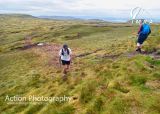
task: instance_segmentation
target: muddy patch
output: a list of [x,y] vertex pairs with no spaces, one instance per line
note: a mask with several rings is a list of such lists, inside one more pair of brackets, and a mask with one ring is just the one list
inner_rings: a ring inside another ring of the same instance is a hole
[[78,55],[75,55],[75,58],[78,57],[80,58],[83,57],[96,53],[99,51],[104,50],[102,49],[97,49],[97,50],[90,52],[83,53]]

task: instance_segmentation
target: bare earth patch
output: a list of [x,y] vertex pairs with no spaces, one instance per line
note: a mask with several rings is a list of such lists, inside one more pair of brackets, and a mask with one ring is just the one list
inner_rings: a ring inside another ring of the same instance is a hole
[[160,90],[160,80],[154,80],[146,82],[146,84],[145,85],[150,88],[152,89],[159,90]]
[[[26,50],[31,49],[29,50],[35,51],[33,52],[41,56],[40,60],[45,61],[47,61],[48,65],[50,66],[54,65],[52,66],[57,67],[59,66],[59,51],[62,47],[62,46],[61,44],[51,43],[43,43],[43,45],[38,45],[38,42],[37,44],[31,45],[27,47],[22,48],[22,50]],[[74,59],[76,56],[74,53],[73,55],[72,55]],[[73,50],[74,52],[74,49]]]

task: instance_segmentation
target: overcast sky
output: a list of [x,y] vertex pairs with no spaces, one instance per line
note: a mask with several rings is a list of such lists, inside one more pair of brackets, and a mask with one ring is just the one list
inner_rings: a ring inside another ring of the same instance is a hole
[[29,14],[37,16],[42,15],[51,15],[78,16],[93,16],[97,17],[106,16],[129,17],[131,9],[138,6],[141,7],[151,13],[152,16],[158,18],[158,17],[160,14],[160,0],[0,0],[0,13],[22,13]]

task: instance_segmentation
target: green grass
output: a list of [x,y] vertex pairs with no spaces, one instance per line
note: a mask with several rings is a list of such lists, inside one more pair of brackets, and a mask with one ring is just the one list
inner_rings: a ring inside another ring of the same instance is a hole
[[[22,114],[69,114],[143,114],[160,114],[159,92],[158,88],[153,89],[152,87],[145,85],[149,82],[160,81],[160,60],[147,55],[142,55],[138,54],[131,57],[126,56],[127,53],[132,53],[135,49],[135,40],[136,38],[133,33],[136,33],[138,26],[132,26],[129,24],[118,24],[104,22],[72,21],[46,20],[23,16],[0,16],[1,23],[0,24],[0,104],[0,112],[3,114],[13,114],[17,113]],[[68,80],[63,82],[61,69],[49,63],[53,58],[52,52],[38,48],[32,48],[24,50],[20,50],[25,44],[24,38],[29,35],[32,36],[32,43],[44,42],[52,44],[59,44],[68,43],[75,55],[90,53],[89,55],[79,58],[74,58],[71,71],[68,75]],[[12,96],[16,95],[27,96],[31,95],[52,97],[55,96],[71,96],[72,98],[70,102],[65,102],[61,103],[57,102],[50,104],[42,103],[44,104],[28,104],[24,105],[20,104],[19,105],[15,104],[11,105],[4,101],[6,95]],[[152,33],[144,44],[143,50],[144,49],[148,52],[153,52],[156,48],[157,54],[160,47],[160,35],[158,29],[158,25],[152,25]],[[121,55],[114,58],[113,55]],[[110,56],[105,58],[106,54]],[[94,51],[100,49],[100,50],[93,53]]]

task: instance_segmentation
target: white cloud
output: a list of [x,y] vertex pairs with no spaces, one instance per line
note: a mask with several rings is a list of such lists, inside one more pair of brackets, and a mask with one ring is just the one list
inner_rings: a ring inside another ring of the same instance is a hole
[[[139,6],[145,9],[146,9],[150,10],[152,14],[158,15],[159,14],[159,10],[158,12],[160,1],[158,0],[0,0],[0,13],[26,13],[34,15],[98,15],[96,16],[101,15],[128,15],[129,11],[133,8],[137,6]],[[123,10],[124,12],[124,13],[122,12]]]

